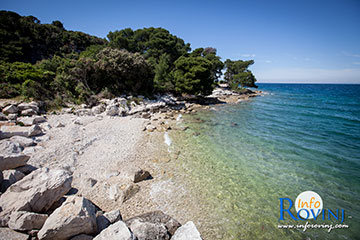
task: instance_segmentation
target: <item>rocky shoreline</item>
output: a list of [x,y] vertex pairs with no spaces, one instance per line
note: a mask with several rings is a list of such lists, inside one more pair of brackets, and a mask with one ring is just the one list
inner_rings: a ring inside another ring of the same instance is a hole
[[[262,93],[254,92],[243,94],[237,94],[225,88],[216,88],[211,95],[203,99],[177,98],[170,95],[158,96],[154,101],[141,97],[123,97],[112,99],[102,99],[93,105],[68,106],[55,114],[47,115],[43,112],[43,104],[36,102],[27,103],[1,102],[0,127],[0,179],[1,185],[0,208],[0,235],[5,239],[165,239],[201,239],[200,233],[193,222],[180,216],[169,216],[161,195],[166,195],[168,189],[162,189],[157,180],[162,174],[169,174],[156,163],[167,162],[176,157],[177,152],[168,152],[166,144],[159,145],[150,135],[163,134],[173,130],[185,130],[178,126],[182,114],[191,114],[201,108],[210,108],[209,104],[236,103]],[[183,225],[175,219],[180,219]]]

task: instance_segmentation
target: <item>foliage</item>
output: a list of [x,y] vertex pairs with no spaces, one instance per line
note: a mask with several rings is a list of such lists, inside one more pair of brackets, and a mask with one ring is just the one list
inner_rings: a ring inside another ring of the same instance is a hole
[[244,61],[240,60],[234,61],[227,59],[225,62],[226,69],[227,69],[225,73],[225,80],[227,80],[231,88],[235,90],[240,86],[243,87],[257,87],[255,84],[256,80],[255,76],[252,73],[248,68],[250,65],[254,64],[254,60]]
[[213,80],[211,71],[212,63],[208,60],[202,57],[196,56],[188,56],[190,57],[181,56],[175,63],[175,69],[171,72],[173,79],[176,93],[183,93],[192,94],[199,95],[197,94],[205,95],[210,94],[213,88]]
[[154,67],[160,60],[160,58],[163,54],[167,54],[171,63],[172,63],[181,56],[187,53],[190,49],[190,44],[185,44],[184,40],[173,35],[169,31],[162,28],[155,28],[151,27],[149,28],[139,29],[134,32],[131,28],[127,28],[123,30],[113,32],[109,32],[108,37],[110,46],[116,48],[121,49],[125,49],[133,53],[137,52],[144,56]]
[[216,54],[217,50],[214,48],[208,47],[206,48],[199,48],[194,50],[190,55],[191,56],[196,56],[203,57],[211,62],[212,66],[211,67],[212,77],[214,81],[218,80],[219,78],[222,74],[222,70],[224,67],[224,63],[219,59],[222,59],[218,56],[216,56]]
[[15,97],[21,94],[26,97],[30,98],[31,97],[40,99],[44,98],[49,95],[49,90],[46,89],[48,88],[51,80],[54,76],[54,73],[50,71],[44,71],[39,68],[28,63],[17,62],[11,63],[1,62],[0,67],[0,98],[6,98]]
[[31,63],[35,63],[40,60],[49,58],[56,54],[60,56],[66,56],[74,52],[78,53],[84,50],[89,46],[96,44],[104,45],[107,41],[81,32],[66,31],[60,21],[55,21],[51,24],[40,24],[40,20],[32,16],[24,17],[10,11],[0,11],[0,60],[11,62],[19,61]]

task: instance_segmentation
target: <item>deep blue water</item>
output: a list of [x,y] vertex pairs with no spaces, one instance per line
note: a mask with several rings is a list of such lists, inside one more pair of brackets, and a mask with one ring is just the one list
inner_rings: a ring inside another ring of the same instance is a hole
[[[217,106],[211,110],[205,110],[190,116],[186,116],[184,124],[190,126],[189,130],[183,132],[176,138],[175,143],[186,147],[186,151],[180,155],[181,165],[186,175],[196,183],[194,188],[205,196],[204,200],[211,210],[219,218],[213,221],[218,225],[217,239],[303,239],[307,237],[314,239],[360,239],[360,89],[360,85],[289,84],[259,84],[259,90],[267,92],[264,96],[253,98],[238,104]],[[300,230],[285,230],[276,228],[278,224],[294,223],[290,221],[279,221],[279,198],[288,197],[294,201],[299,193],[309,190],[314,191],[321,196],[326,209],[344,209],[346,214],[345,223],[349,225],[348,229],[336,229],[329,233],[322,229],[310,229],[304,233]]]

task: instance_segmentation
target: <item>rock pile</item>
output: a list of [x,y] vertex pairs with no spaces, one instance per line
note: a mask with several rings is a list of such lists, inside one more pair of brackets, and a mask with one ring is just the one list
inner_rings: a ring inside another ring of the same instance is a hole
[[[40,113],[39,107],[34,103],[27,104],[26,103],[6,105],[2,110],[0,125],[0,232],[0,239],[122,239],[176,239],[201,239],[200,234],[193,225],[182,230],[181,224],[176,220],[160,211],[147,213],[123,221],[120,211],[116,209],[104,212],[92,202],[72,189],[72,173],[65,169],[36,168],[27,164],[30,158],[27,153],[43,138],[50,126],[45,116],[20,116]],[[78,115],[101,114],[112,116],[121,116],[131,114],[145,115],[150,112],[152,118],[154,113],[177,102],[168,103],[156,101],[138,104],[119,98],[108,101],[90,109],[83,107],[73,112]],[[115,183],[110,186],[108,194],[112,196],[115,201],[126,201],[139,191],[138,183],[152,177],[149,172],[137,167],[126,166],[118,175]],[[96,180],[89,182],[90,186],[96,184]],[[9,114],[16,114],[16,117],[9,118]],[[80,116],[77,123],[81,124]],[[64,126],[58,123],[59,128]],[[183,226],[189,226],[189,222]]]

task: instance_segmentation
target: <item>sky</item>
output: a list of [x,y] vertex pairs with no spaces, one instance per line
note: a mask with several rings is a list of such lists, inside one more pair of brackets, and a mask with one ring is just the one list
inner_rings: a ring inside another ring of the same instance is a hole
[[219,0],[146,1],[138,0],[119,1],[105,0],[99,1],[65,0],[61,1],[45,0],[34,1],[24,0],[1,0],[0,9],[13,11],[26,16],[31,15],[36,17],[43,23],[50,23],[55,20],[60,20],[68,30],[82,31],[99,37],[106,38],[108,32],[128,28],[137,29],[147,27],[162,27],[191,44],[192,50],[201,47],[215,47],[221,59],[243,60],[254,59],[255,63],[251,68],[259,83],[272,82],[303,83],[360,83],[360,0],[239,0],[235,1]]

